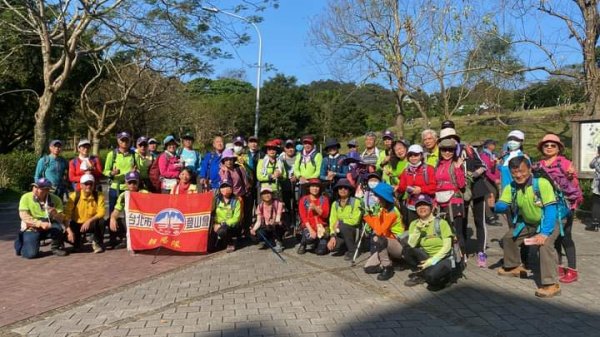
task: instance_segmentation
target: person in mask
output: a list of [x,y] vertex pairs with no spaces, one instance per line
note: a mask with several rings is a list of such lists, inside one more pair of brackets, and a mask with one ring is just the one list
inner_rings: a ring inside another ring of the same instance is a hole
[[508,133],[506,147],[507,145],[507,150],[502,156],[500,160],[499,167],[500,174],[501,192],[508,185],[513,181],[508,164],[508,163],[512,158],[522,156],[529,158],[523,151],[523,144],[525,135],[522,131],[518,130],[514,130]]
[[334,139],[330,139],[326,142],[325,149],[326,154],[328,155],[323,158],[320,170],[320,180],[324,183],[325,189],[329,196],[333,196],[333,187],[337,182],[340,179],[345,177],[347,173],[347,166],[342,165],[342,161],[347,157],[339,153],[340,145],[338,141]]
[[418,218],[415,207],[416,197],[421,194],[425,194],[434,199],[437,184],[435,175],[434,168],[424,162],[423,148],[417,144],[409,146],[407,155],[408,161],[408,165],[400,175],[399,182],[396,191],[401,197],[401,213],[403,217],[403,223],[407,225]]

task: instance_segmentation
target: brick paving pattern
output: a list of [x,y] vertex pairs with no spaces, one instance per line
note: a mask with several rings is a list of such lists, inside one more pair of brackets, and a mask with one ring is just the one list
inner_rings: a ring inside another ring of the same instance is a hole
[[[409,271],[398,272],[389,282],[378,282],[374,275],[366,275],[360,267],[350,267],[349,263],[338,257],[318,257],[309,253],[299,257],[292,248],[283,253],[288,263],[282,263],[268,250],[259,250],[255,245],[229,254],[220,253],[204,261],[75,305],[67,309],[58,310],[0,329],[0,335],[21,336],[307,336],[508,336],[600,336],[600,297],[597,292],[600,280],[597,246],[600,234],[585,232],[579,223],[573,234],[577,244],[581,281],[562,287],[562,295],[552,299],[539,299],[534,296],[535,283],[528,279],[499,278],[494,269],[478,269],[472,257],[463,279],[441,291],[433,293],[420,286],[409,288],[403,286]],[[502,257],[497,241],[507,227],[490,227],[489,261],[492,265]],[[47,258],[38,261],[59,261],[63,266],[68,259]],[[365,253],[358,260],[363,261],[368,257]],[[139,257],[128,257],[136,262]]]

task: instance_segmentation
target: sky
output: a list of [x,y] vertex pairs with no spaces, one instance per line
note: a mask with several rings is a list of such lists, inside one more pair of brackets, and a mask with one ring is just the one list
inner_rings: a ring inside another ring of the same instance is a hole
[[[292,75],[297,78],[299,84],[307,84],[315,80],[331,78],[327,67],[318,61],[316,50],[309,45],[308,36],[310,19],[321,12],[327,2],[319,0],[282,0],[278,9],[271,8],[260,14],[264,20],[257,25],[262,35],[263,47],[263,64],[271,64],[276,69],[262,74],[263,81],[279,72],[283,73],[288,76]],[[248,45],[234,49],[226,45],[222,47],[233,55],[233,59],[217,60],[213,64],[215,70],[212,77],[217,77],[227,71],[234,69],[246,69],[246,80],[252,84],[256,83],[256,67],[258,52],[258,45],[255,31],[250,27],[245,31],[252,39]],[[245,23],[239,20],[239,29],[244,29]]]
[[[295,76],[298,80],[298,84],[307,84],[313,81],[327,79],[337,79],[331,73],[316,49],[310,45],[309,34],[311,19],[325,11],[327,0],[280,0],[278,9],[271,8],[260,14],[264,20],[257,25],[262,35],[263,45],[263,64],[270,64],[276,69],[262,73],[262,82],[279,72],[289,76]],[[235,48],[229,45],[221,46],[233,55],[233,59],[221,59],[213,62],[214,72],[210,77],[215,78],[231,70],[244,69],[246,74],[246,80],[254,85],[256,84],[256,70],[258,47],[256,34],[252,27],[240,20],[232,19],[235,28],[246,32],[251,38],[250,43],[244,46]],[[564,31],[563,24],[544,15],[536,15],[539,22],[533,19],[518,22],[509,15],[502,15],[495,18],[502,31],[520,30],[533,37],[540,33],[552,35],[560,31]],[[581,56],[572,41],[557,41],[561,52],[560,58],[565,64],[580,62]],[[538,62],[545,58],[534,49],[523,46],[516,50],[517,55],[526,62]],[[527,82],[535,82],[547,78],[547,74],[543,72],[526,73]]]

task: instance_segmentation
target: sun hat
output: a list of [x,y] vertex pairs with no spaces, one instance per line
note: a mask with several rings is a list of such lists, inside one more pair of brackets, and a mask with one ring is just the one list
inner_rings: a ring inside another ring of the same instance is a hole
[[564,149],[564,145],[556,134],[546,134],[538,144],[537,147],[540,152],[543,152],[543,145],[548,142],[552,142],[558,144],[559,150],[559,151],[563,151]]
[[84,138],[82,139],[78,142],[78,146],[77,146],[78,148],[86,145],[91,146],[91,142],[88,139]]
[[376,187],[372,190],[374,194],[392,204],[395,202],[394,195],[394,190],[392,186],[384,182],[380,182],[380,183],[376,185]]

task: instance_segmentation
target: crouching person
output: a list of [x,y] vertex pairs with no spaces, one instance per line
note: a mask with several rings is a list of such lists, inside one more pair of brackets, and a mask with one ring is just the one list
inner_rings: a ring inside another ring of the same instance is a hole
[[332,189],[337,193],[337,200],[333,202],[330,213],[329,224],[330,238],[327,247],[330,251],[334,251],[334,255],[339,256],[344,255],[344,260],[351,261],[357,248],[356,241],[361,221],[362,209],[361,200],[356,198],[352,197],[353,191],[352,186],[347,179],[341,178]]
[[118,197],[113,211],[110,216],[109,230],[110,228],[109,237],[109,247],[113,249],[119,249],[127,247],[125,222],[123,218],[124,214],[126,198],[129,192],[149,193],[147,190],[140,189],[140,174],[136,171],[130,171],[125,176],[126,185],[128,190],[121,193]]
[[329,235],[328,230],[326,226],[330,207],[328,198],[321,193],[321,183],[318,178],[308,179],[308,194],[302,197],[299,201],[298,209],[300,217],[302,232],[301,241],[297,251],[298,254],[303,254],[307,251],[307,246],[310,245],[317,255],[324,255],[328,253],[327,246],[327,242]]
[[38,256],[40,251],[40,241],[49,237],[51,240],[51,250],[54,255],[59,256],[65,256],[69,253],[64,249],[63,242],[64,233],[62,224],[64,220],[63,209],[63,204],[59,197],[49,192],[53,184],[45,178],[41,178],[32,184],[32,191],[24,194],[21,198],[19,204],[19,214],[21,221],[21,230],[15,242],[15,248],[16,254],[28,259],[34,258]]
[[221,242],[225,244],[227,253],[235,251],[236,247],[233,239],[239,237],[242,204],[241,199],[233,194],[233,190],[232,183],[227,180],[223,180],[220,184],[215,207],[215,222],[213,226],[213,233],[216,235],[217,245]]
[[371,240],[372,251],[372,255],[367,261],[364,268],[365,272],[371,274],[379,273],[377,279],[383,281],[390,279],[394,275],[394,271],[391,258],[400,259],[402,255],[403,248],[399,241],[404,231],[400,213],[394,205],[394,190],[392,186],[383,182],[379,182],[372,191],[378,199],[380,207],[376,214],[370,213],[364,216],[365,223],[372,229],[373,233]]
[[453,265],[451,253],[454,235],[450,226],[445,219],[435,218],[432,213],[433,203],[432,199],[428,195],[422,194],[417,197],[415,205],[418,218],[410,224],[408,232],[408,243],[404,248],[403,257],[406,262],[414,268],[418,268],[418,272],[411,274],[410,278],[404,284],[409,287],[415,286],[427,282],[429,290],[438,290],[443,288],[452,280]]
[[67,240],[73,244],[74,251],[80,251],[82,247],[82,233],[93,232],[93,238],[92,247],[94,253],[102,253],[104,250],[103,239],[104,241],[104,233],[105,199],[103,194],[98,192],[96,189],[94,176],[88,173],[81,176],[80,181],[80,190],[70,193],[65,212],[65,223],[67,234]]
[[268,240],[268,243],[264,242],[266,248],[274,241],[275,243],[274,250],[279,253],[283,251],[283,237],[285,229],[281,222],[284,209],[284,203],[274,198],[272,189],[268,186],[263,186],[260,193],[261,201],[256,210],[256,223],[250,231],[251,235],[258,240]]

